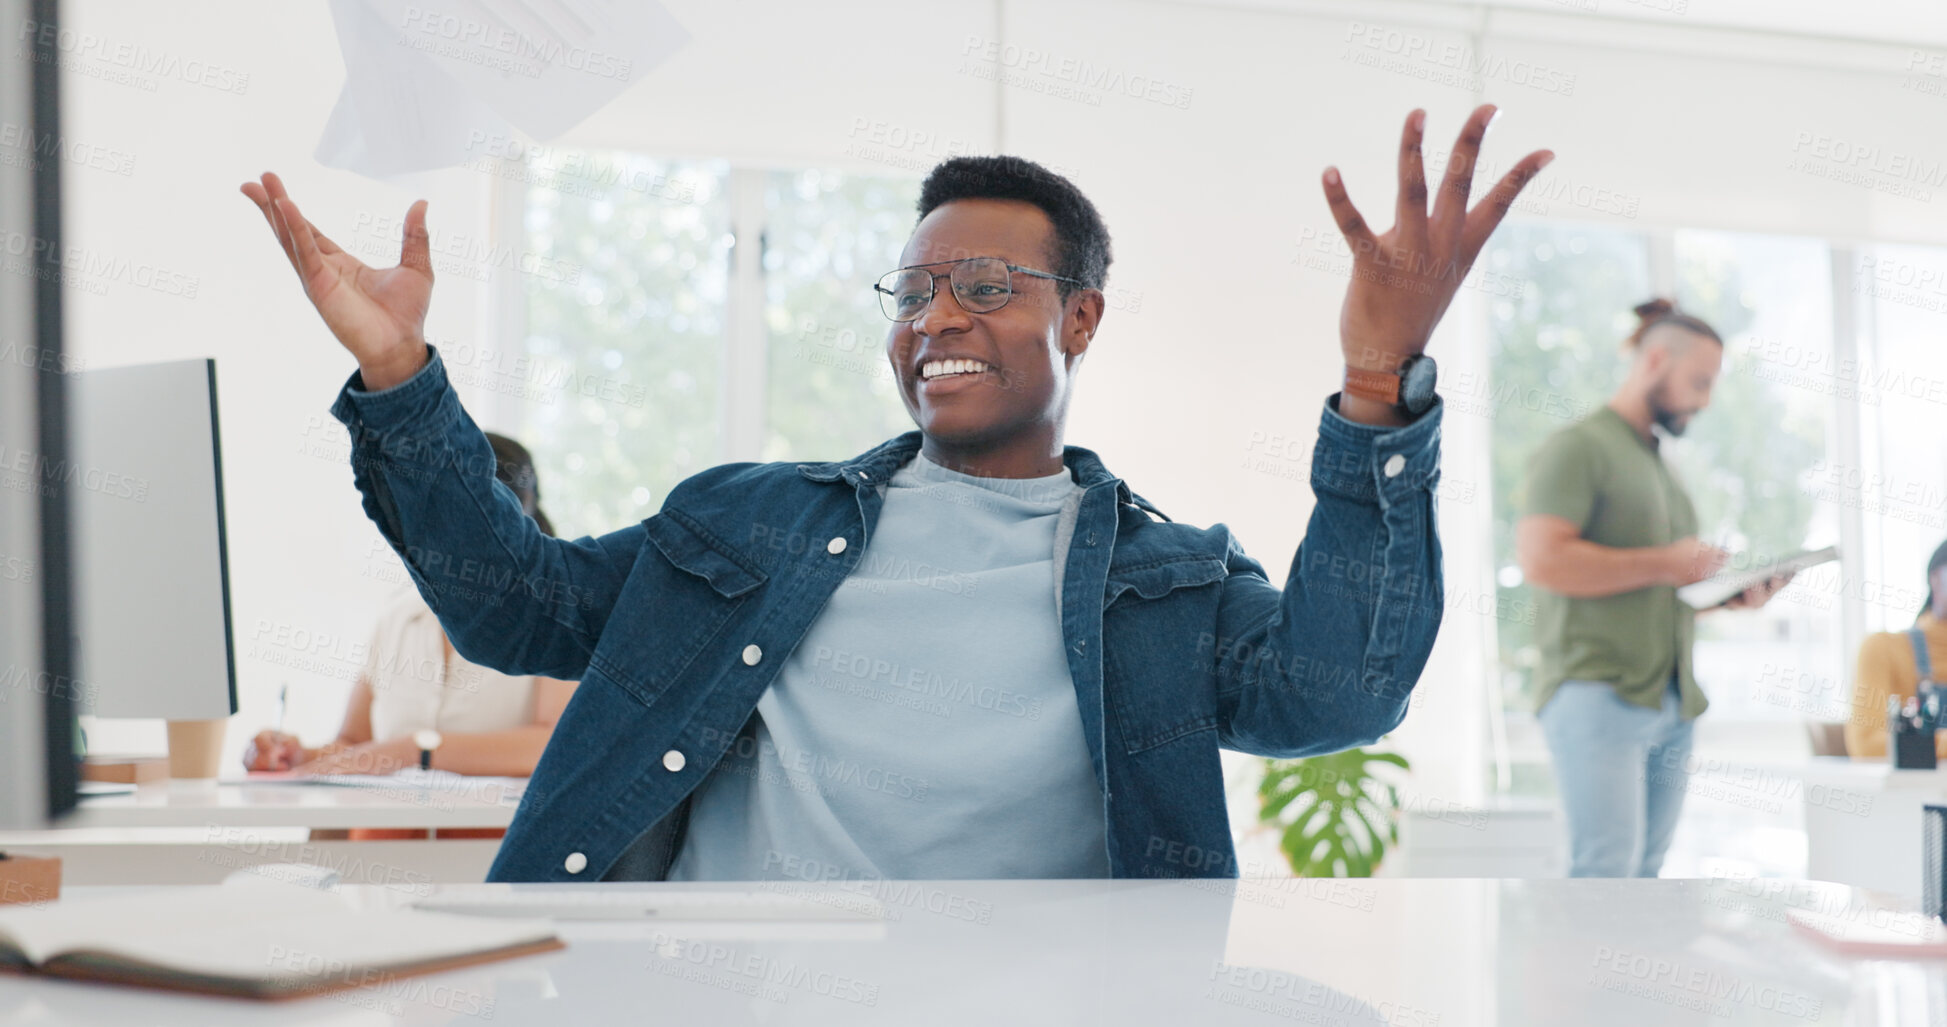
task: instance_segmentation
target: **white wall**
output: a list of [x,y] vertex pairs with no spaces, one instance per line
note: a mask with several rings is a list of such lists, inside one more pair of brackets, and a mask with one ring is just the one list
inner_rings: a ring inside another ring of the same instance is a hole
[[[1093,196],[1115,236],[1114,307],[1090,357],[1068,441],[1098,449],[1114,471],[1179,521],[1228,524],[1275,576],[1288,567],[1311,505],[1303,460],[1287,461],[1292,477],[1243,466],[1274,435],[1308,441],[1340,371],[1335,327],[1344,274],[1293,262],[1334,233],[1317,185],[1327,163],[1343,168],[1355,200],[1381,225],[1390,220],[1394,140],[1407,109],[1428,107],[1430,148],[1443,151],[1466,111],[1483,99],[1503,106],[1486,159],[1500,169],[1531,146],[1556,150],[1545,217],[1640,226],[1689,225],[1935,243],[1947,241],[1947,187],[1923,202],[1791,169],[1824,136],[1938,167],[1945,76],[1907,74],[1920,54],[1947,50],[1947,26],[1934,5],[1885,4],[1842,18],[1826,5],[1696,1],[1681,17],[1630,2],[1591,16],[1554,1],[1515,4],[1298,2],[1232,5],[1054,0],[976,5],[855,0],[841,4],[670,2],[694,38],[677,56],[558,142],[773,164],[888,170],[884,148],[860,155],[877,123],[925,137],[891,156],[921,167],[950,152],[1016,152],[1059,166]],[[339,429],[324,412],[352,364],[318,322],[238,183],[266,168],[282,171],[309,216],[345,242],[362,218],[397,217],[417,194],[429,197],[434,231],[490,234],[491,185],[470,171],[427,175],[414,193],[318,167],[309,156],[344,74],[324,6],[211,2],[169,11],[129,0],[70,3],[70,22],[104,37],[249,73],[240,96],[165,78],[152,91],[77,72],[66,79],[70,136],[133,153],[132,174],[69,167],[70,238],[105,254],[161,264],[197,279],[194,300],[112,282],[102,296],[73,289],[73,348],[95,365],[211,354],[219,361],[243,712],[233,736],[272,717],[278,681],[292,682],[295,720],[317,741],[334,726],[344,675],[292,669],[252,652],[260,623],[337,636],[336,652],[363,641],[387,584],[367,575],[376,534],[357,507]],[[1478,768],[1479,707],[1472,684],[1489,650],[1477,620],[1450,614],[1422,705],[1399,737],[1449,795]],[[1486,570],[1484,420],[1460,416],[1447,426],[1448,478],[1477,482],[1470,501],[1442,504],[1452,590],[1476,587]],[[443,278],[428,330],[454,339],[494,339],[491,298],[505,285]],[[1096,89],[1079,99],[1052,95],[1064,60],[1154,81],[1183,107]],[[1016,66],[1012,84],[981,77],[974,68],[990,42],[1045,53],[1055,76]],[[1465,324],[1480,296],[1464,290],[1433,350],[1453,369],[1470,361]],[[1428,81],[1454,53],[1500,64],[1475,88]]]
[[[387,246],[395,263],[398,241],[370,230],[383,217],[396,222],[414,197],[403,190],[318,166],[310,156],[345,73],[323,4],[287,4],[269,19],[260,7],[235,2],[172,7],[123,1],[66,4],[67,25],[102,42],[70,50],[62,83],[66,137],[126,154],[127,175],[70,163],[65,172],[67,240],[102,258],[165,269],[195,288],[141,288],[126,280],[84,275],[67,289],[69,349],[87,367],[209,356],[217,361],[231,584],[241,716],[232,721],[225,760],[230,764],[248,732],[274,721],[279,683],[291,684],[290,723],[303,726],[314,745],[333,734],[379,605],[397,586],[372,574],[393,564],[351,486],[346,432],[326,411],[355,364],[320,322],[260,213],[237,187],[267,169],[279,172],[302,210],[339,243]],[[427,190],[432,231],[470,232],[485,222],[487,187],[480,175],[454,170],[432,177]],[[482,287],[448,275],[431,309],[428,332],[460,338],[478,337]],[[101,721],[90,735],[95,750],[162,749],[161,725]],[[139,48],[146,66],[174,71],[138,75],[134,85],[101,77],[119,69],[106,55],[122,45]],[[241,91],[226,91],[187,80],[210,65],[235,72]]]

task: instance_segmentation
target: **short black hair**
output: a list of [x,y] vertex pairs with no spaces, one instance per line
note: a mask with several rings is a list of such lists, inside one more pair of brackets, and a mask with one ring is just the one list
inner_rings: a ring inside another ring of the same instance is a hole
[[[1110,236],[1095,206],[1071,181],[1037,163],[1011,155],[951,157],[935,166],[923,182],[917,207],[920,220],[945,203],[967,199],[997,199],[1025,201],[1039,207],[1049,218],[1053,227],[1052,273],[1079,281],[1085,288],[1102,289],[1112,257]],[[1058,282],[1059,293],[1064,299],[1079,287],[1069,282]]]

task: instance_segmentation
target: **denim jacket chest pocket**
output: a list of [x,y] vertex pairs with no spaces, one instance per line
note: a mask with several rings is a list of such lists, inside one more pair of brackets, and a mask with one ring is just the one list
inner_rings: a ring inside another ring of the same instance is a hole
[[1202,642],[1213,626],[1227,568],[1221,559],[1201,555],[1124,569],[1111,568],[1106,580],[1103,615],[1105,689],[1127,752],[1138,753],[1216,726],[1217,720],[1211,674],[1211,646]]
[[648,540],[623,591],[608,631],[591,659],[596,668],[645,705],[652,705],[669,686],[685,674],[766,581],[767,574],[736,547],[712,534],[699,522],[679,510],[667,509],[643,522]]

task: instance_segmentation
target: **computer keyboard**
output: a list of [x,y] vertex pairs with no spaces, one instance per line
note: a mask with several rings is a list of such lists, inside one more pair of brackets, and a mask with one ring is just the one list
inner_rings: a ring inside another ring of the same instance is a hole
[[667,890],[647,888],[612,889],[577,886],[536,888],[505,885],[443,886],[438,893],[413,903],[417,909],[468,915],[550,918],[560,920],[701,921],[831,921],[872,922],[887,919],[883,905],[874,897],[849,891],[784,892],[755,889],[697,890]]

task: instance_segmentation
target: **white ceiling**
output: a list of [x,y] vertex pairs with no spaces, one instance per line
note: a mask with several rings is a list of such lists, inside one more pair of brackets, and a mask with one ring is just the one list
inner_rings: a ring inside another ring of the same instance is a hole
[[[1622,20],[1678,27],[1726,28],[1816,39],[1861,41],[1909,46],[1937,52],[1947,47],[1947,0],[1364,0],[1361,4],[1380,18],[1410,8],[1447,8],[1460,18],[1506,10],[1570,16],[1597,21]],[[1347,9],[1344,0],[1184,0],[1221,6],[1306,11]]]

